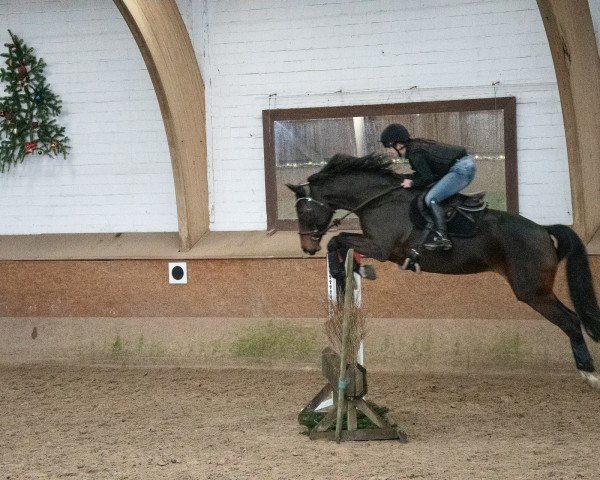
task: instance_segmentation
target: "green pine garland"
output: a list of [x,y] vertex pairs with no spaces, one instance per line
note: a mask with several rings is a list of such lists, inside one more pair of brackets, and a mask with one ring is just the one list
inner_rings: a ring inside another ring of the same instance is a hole
[[9,52],[0,54],[6,58],[5,67],[0,68],[0,81],[7,83],[4,90],[7,96],[0,98],[0,173],[9,170],[11,166],[21,162],[29,155],[47,155],[54,157],[61,153],[65,159],[70,148],[69,138],[65,136],[65,128],[58,125],[54,118],[61,113],[62,105],[60,98],[51,91],[44,75],[45,62],[33,56],[33,49],[28,47],[23,41],[9,30],[12,43],[5,44]]

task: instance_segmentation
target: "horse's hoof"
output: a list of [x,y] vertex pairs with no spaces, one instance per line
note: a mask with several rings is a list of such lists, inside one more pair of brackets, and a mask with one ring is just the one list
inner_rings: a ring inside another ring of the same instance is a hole
[[414,261],[409,258],[406,258],[403,264],[404,265],[398,265],[398,267],[402,270],[408,270],[412,271],[416,273],[421,273],[421,268],[419,263]]
[[376,279],[376,275],[374,267],[371,265],[361,265],[359,269],[359,273],[361,277],[370,280],[374,280]]
[[579,372],[586,383],[591,387],[597,390],[600,390],[600,377],[599,379],[595,372],[588,372],[580,370]]

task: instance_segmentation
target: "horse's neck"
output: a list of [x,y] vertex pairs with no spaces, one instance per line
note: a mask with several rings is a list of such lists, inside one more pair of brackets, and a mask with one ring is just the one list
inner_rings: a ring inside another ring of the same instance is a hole
[[[360,182],[355,179],[346,179],[348,180],[333,183],[324,190],[324,196],[329,204],[336,209],[353,210],[367,202],[391,191],[396,187],[401,190],[400,185],[393,184],[390,182],[380,181]],[[408,191],[407,196],[408,201]]]

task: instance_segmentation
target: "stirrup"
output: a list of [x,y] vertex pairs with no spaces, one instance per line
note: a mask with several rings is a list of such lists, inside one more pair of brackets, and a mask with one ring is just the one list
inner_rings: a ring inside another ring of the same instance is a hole
[[446,236],[441,233],[436,231],[434,234],[434,237],[432,241],[428,242],[423,245],[427,250],[442,250],[446,251],[452,249],[453,247],[452,243]]

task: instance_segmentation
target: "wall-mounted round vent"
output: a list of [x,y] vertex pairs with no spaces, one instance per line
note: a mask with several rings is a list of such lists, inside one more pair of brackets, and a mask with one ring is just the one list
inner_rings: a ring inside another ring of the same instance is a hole
[[169,262],[168,267],[168,272],[169,284],[187,284],[187,262]]

